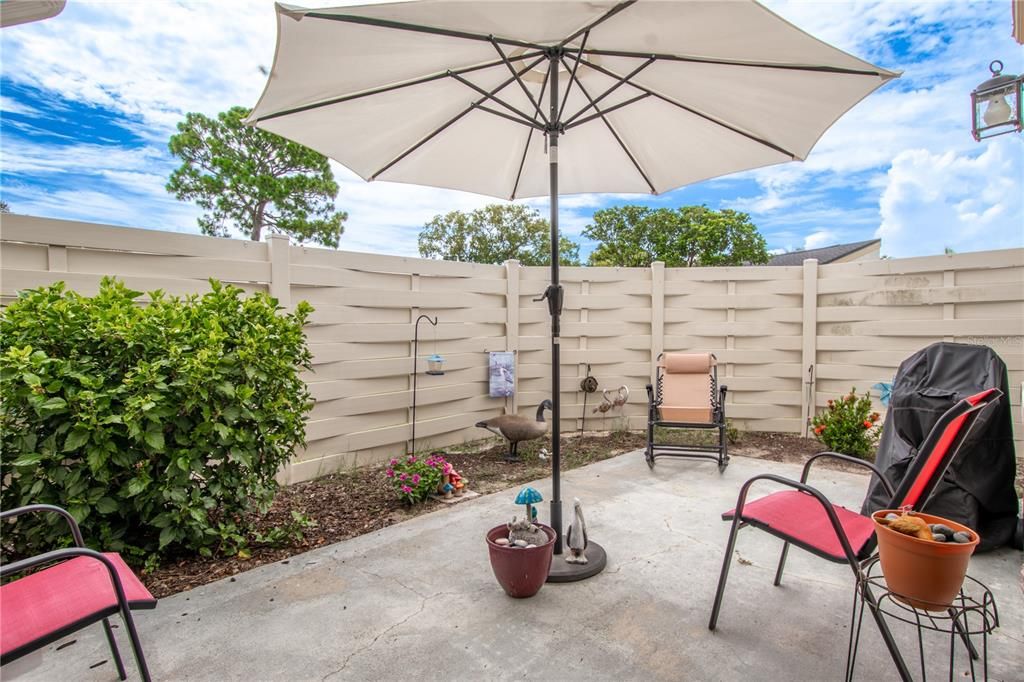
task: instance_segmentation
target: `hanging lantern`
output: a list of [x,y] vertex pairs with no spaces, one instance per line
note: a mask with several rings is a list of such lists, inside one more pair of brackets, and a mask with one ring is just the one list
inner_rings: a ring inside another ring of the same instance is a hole
[[1021,106],[1023,77],[1011,75],[1002,75],[1003,63],[996,59],[988,65],[993,76],[979,85],[971,94],[972,104],[972,133],[976,141],[1011,132],[1020,132],[1023,128]]
[[427,369],[426,374],[431,375],[444,375],[445,373],[443,367],[444,361],[443,357],[435,353],[427,358]]

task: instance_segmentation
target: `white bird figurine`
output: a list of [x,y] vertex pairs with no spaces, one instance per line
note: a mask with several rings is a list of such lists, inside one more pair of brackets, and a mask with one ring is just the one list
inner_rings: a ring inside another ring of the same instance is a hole
[[588,560],[585,553],[588,543],[586,527],[582,511],[582,506],[579,498],[574,498],[574,517],[566,535],[566,542],[569,549],[568,555],[565,559],[566,563],[586,564]]

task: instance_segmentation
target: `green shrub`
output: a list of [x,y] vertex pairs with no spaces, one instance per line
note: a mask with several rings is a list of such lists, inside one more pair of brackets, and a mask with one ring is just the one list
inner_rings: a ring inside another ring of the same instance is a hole
[[[82,526],[85,537],[97,546],[150,560],[175,552],[235,553],[247,544],[247,516],[267,511],[277,488],[275,474],[304,440],[304,418],[313,404],[299,373],[311,360],[302,329],[312,308],[301,302],[291,314],[278,313],[276,300],[262,293],[244,298],[240,289],[211,280],[212,291],[202,296],[169,297],[155,291],[148,306],[134,301],[141,294],[105,277],[95,298],[64,290],[63,283],[22,293],[0,316],[0,443],[2,450],[0,501],[4,509],[36,502],[65,506]],[[27,518],[4,528],[3,552],[22,553],[54,548],[67,534],[53,515],[42,515],[36,523]]]
[[854,387],[850,393],[835,400],[829,400],[825,411],[814,416],[812,420],[813,430],[817,438],[833,451],[873,461],[879,435],[878,421],[880,415],[872,410],[871,400],[868,393],[858,397]]

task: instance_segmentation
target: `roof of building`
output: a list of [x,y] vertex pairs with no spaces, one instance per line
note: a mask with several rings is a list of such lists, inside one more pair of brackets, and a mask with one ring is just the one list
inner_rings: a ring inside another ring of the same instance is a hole
[[805,259],[817,259],[820,264],[830,263],[856,252],[880,243],[881,239],[874,239],[854,243],[834,245],[820,248],[790,252],[776,255],[769,260],[768,265],[779,266],[786,266],[801,265]]

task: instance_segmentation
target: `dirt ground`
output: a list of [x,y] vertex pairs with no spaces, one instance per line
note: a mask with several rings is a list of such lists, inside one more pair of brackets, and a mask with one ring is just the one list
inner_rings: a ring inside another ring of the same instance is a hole
[[[445,502],[432,499],[410,508],[399,501],[385,476],[383,464],[332,475],[282,488],[269,513],[256,523],[257,530],[264,531],[291,522],[293,510],[309,515],[317,525],[305,529],[302,539],[282,547],[251,546],[249,557],[187,557],[168,562],[142,578],[153,594],[159,598],[276,561],[287,562],[293,555],[379,529],[440,508]],[[521,444],[519,462],[505,462],[506,446],[495,438],[445,450],[444,455],[463,476],[471,490],[484,495],[550,476],[550,460],[540,457],[548,443],[542,440]],[[753,432],[741,432],[729,446],[729,455],[759,458],[781,462],[804,463],[809,456],[827,449],[820,442],[788,434]],[[571,469],[645,447],[645,434],[638,432],[617,431],[608,433],[563,437],[561,442],[562,470]],[[825,459],[820,466],[847,471],[864,471],[861,467]],[[1020,463],[1018,473],[1018,487],[1024,478],[1024,463]]]
[[[275,561],[286,561],[293,555],[373,531],[440,508],[446,503],[432,499],[410,508],[398,500],[384,474],[385,465],[365,467],[286,487],[279,492],[269,513],[257,522],[257,530],[265,532],[271,528],[291,522],[293,510],[308,515],[317,525],[305,529],[302,540],[281,547],[251,546],[249,557],[185,557],[167,562],[142,579],[157,598],[195,587]],[[483,494],[499,491],[550,475],[550,460],[540,456],[548,442],[522,443],[518,462],[505,462],[506,446],[495,438],[445,450],[444,455],[463,476],[471,490]],[[562,470],[571,469],[645,447],[644,433],[618,431],[608,433],[563,437],[561,446]],[[758,457],[778,461],[804,461],[808,455],[825,449],[819,442],[784,434],[745,432],[730,447],[730,455]]]

